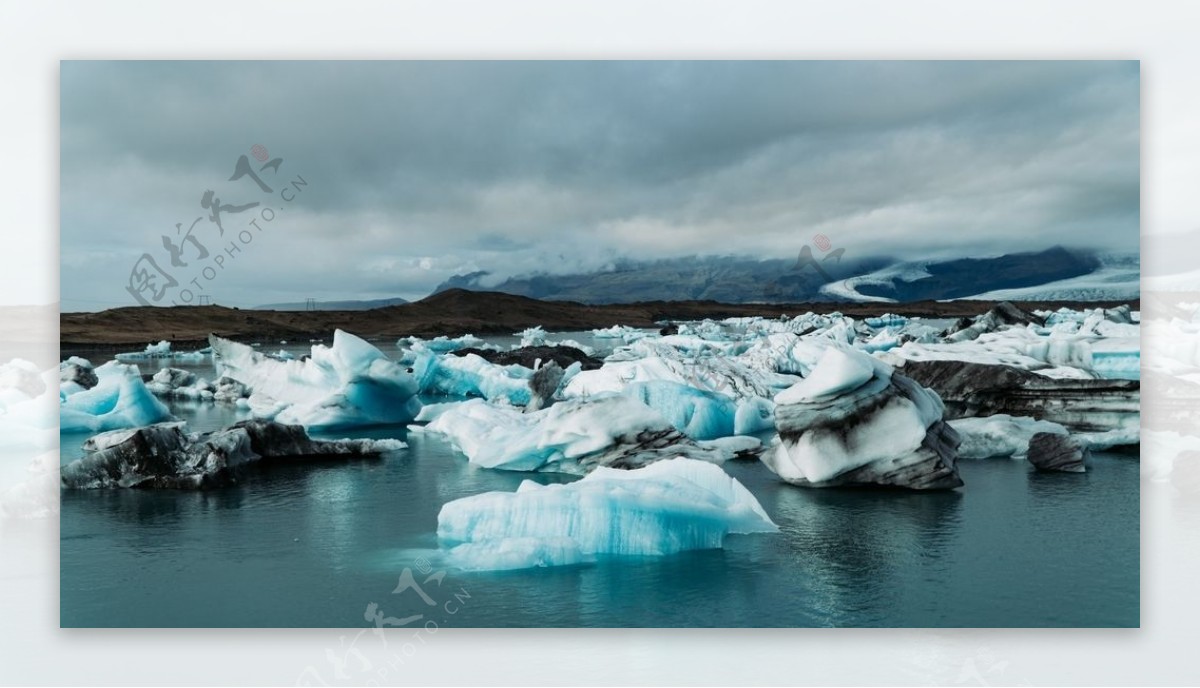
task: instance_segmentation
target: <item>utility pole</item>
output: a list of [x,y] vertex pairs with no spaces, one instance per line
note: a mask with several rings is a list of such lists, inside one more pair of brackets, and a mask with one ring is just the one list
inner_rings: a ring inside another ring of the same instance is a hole
[[310,297],[306,299],[306,306],[305,311],[317,311],[315,298]]

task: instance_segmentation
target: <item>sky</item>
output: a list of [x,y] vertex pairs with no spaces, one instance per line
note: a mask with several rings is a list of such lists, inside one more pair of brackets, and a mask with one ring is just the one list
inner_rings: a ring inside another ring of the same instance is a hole
[[208,301],[242,307],[284,301],[423,297],[452,275],[484,270],[501,277],[600,270],[624,260],[715,254],[787,259],[820,234],[849,256],[892,256],[907,260],[990,255],[1064,245],[1136,253],[1139,243],[1139,64],[1131,61],[1049,62],[96,62],[64,61],[61,66],[61,309],[67,311]]

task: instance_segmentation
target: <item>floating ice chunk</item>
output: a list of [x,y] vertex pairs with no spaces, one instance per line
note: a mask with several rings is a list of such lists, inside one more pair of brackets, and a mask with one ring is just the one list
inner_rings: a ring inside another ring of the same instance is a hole
[[678,383],[666,381],[636,382],[627,387],[623,393],[639,400],[665,417],[675,428],[694,439],[707,440],[733,435],[735,431],[735,417],[738,405],[728,397]]
[[864,319],[865,324],[873,328],[900,327],[908,323],[909,318],[892,313],[886,313],[877,317],[869,317]]
[[764,453],[760,460],[784,480],[797,485],[880,484],[922,489],[953,488],[962,484],[954,465],[957,436],[942,420],[944,408],[938,395],[901,375],[893,375],[887,365],[862,352],[830,348],[806,379],[776,397],[775,422],[782,440],[775,450]]
[[98,380],[93,388],[71,394],[62,399],[60,409],[60,429],[65,432],[77,432],[84,431],[99,432],[121,428],[138,427],[171,419],[171,415],[166,406],[153,395],[143,382],[137,366],[111,361],[95,370]]
[[311,357],[303,361],[282,361],[256,352],[251,347],[214,336],[210,337],[215,365],[220,374],[243,384],[251,393],[249,404],[254,414],[281,422],[312,427],[343,427],[407,422],[415,417],[420,408],[416,382],[403,366],[389,359],[373,345],[351,334],[336,330],[332,347],[317,344],[312,347]]
[[1041,433],[1068,434],[1067,430],[1060,424],[1027,417],[998,414],[992,416],[965,418],[948,421],[962,439],[957,451],[960,458],[981,459],[1000,457],[1022,458],[1027,454],[1030,440],[1034,435]]
[[615,325],[609,328],[591,330],[594,338],[621,339],[628,343],[647,337],[648,333],[633,327]]
[[867,340],[859,345],[863,350],[872,353],[878,351],[887,351],[901,344],[899,335],[894,331],[890,329],[883,329]]
[[59,367],[60,379],[60,395],[65,396],[94,387],[98,383],[93,364],[86,359],[74,356],[70,356],[67,360],[61,362]]
[[521,347],[541,346],[546,345],[546,333],[541,326],[535,326],[522,331],[519,335],[521,338]]
[[597,555],[661,556],[693,549],[720,548],[729,533],[771,533],[779,530],[750,492],[716,465],[678,457],[629,472],[602,467],[574,483],[543,486],[527,480],[514,493],[490,492],[445,503],[438,516],[438,537],[444,543],[452,546],[450,560],[463,568],[482,570],[575,564]]
[[667,381],[721,394],[734,399],[771,396],[795,382],[796,377],[780,374],[742,358],[716,356],[704,357],[685,357],[677,352],[658,350],[655,354],[630,360],[614,360],[610,357],[600,369],[581,372],[570,379],[563,389],[562,396],[570,398],[622,392],[628,385],[641,382]]
[[398,346],[406,346],[423,351],[430,351],[440,353],[445,353],[465,348],[475,348],[483,346],[486,342],[472,334],[467,334],[457,338],[449,338],[445,336],[440,336],[428,340],[415,337],[408,337],[397,342]]
[[441,336],[428,340],[415,337],[409,337],[398,341],[396,345],[402,348],[400,362],[410,366],[421,353],[448,353],[466,348],[483,349],[499,349],[470,333],[457,338],[449,338],[445,336]]
[[850,352],[835,348],[827,348],[823,354],[817,365],[806,378],[775,397],[775,404],[787,404],[820,401],[860,387],[877,374],[885,378],[891,376],[890,368],[882,367],[866,357],[854,355]]
[[1105,431],[1072,433],[1072,437],[1082,446],[1094,451],[1106,450],[1116,446],[1140,444],[1141,427],[1123,427]]
[[718,449],[727,458],[755,458],[763,451],[763,442],[754,437],[742,436],[732,436],[697,442],[701,447]]
[[199,400],[212,400],[214,396],[214,391],[210,383],[191,372],[180,369],[167,367],[158,370],[147,385],[148,389],[157,396],[163,397]]
[[171,342],[164,340],[154,344],[150,344],[141,352],[118,353],[115,358],[122,363],[153,361],[159,359],[171,359],[188,362],[203,362],[207,357],[207,351],[179,352],[173,352]]
[[525,413],[515,407],[490,404],[478,399],[464,402],[442,413],[426,427],[427,431],[445,436],[477,466],[509,470],[584,473],[597,466],[612,465],[626,467],[641,465],[673,456],[685,456],[718,463],[730,457],[716,448],[704,448],[681,433],[657,412],[632,397],[610,395],[563,401],[543,410]]
[[83,444],[84,456],[62,468],[62,484],[69,489],[123,488],[202,489],[227,486],[237,482],[238,475],[248,467],[269,461],[343,457],[369,457],[400,450],[407,445],[396,439],[370,440],[366,439],[315,440],[310,438],[302,427],[260,420],[250,420],[208,433],[184,434],[183,423],[167,423],[105,433],[91,438]]
[[517,365],[500,366],[474,354],[463,356],[423,353],[418,356],[414,366],[414,373],[421,393],[455,396],[473,396],[491,400],[504,399],[510,403],[520,405],[528,404],[531,397],[529,382],[533,374],[532,369]]

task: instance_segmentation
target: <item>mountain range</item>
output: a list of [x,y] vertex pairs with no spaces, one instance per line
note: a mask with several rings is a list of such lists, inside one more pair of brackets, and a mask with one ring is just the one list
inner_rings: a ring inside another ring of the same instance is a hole
[[315,301],[311,305],[307,302],[294,302],[269,304],[254,306],[255,310],[303,311],[308,310],[333,311],[348,311],[367,310],[409,303],[407,299],[396,298],[364,300]]
[[[1138,292],[1138,263],[1136,255],[1114,257],[1057,246],[1048,249],[982,258],[966,258],[931,261],[900,261],[883,257],[849,259],[835,251],[826,256],[807,248],[794,260],[761,260],[732,257],[693,257],[651,261],[626,261],[611,269],[589,273],[529,275],[496,280],[487,270],[454,276],[435,288],[434,294],[451,289],[499,292],[546,300],[566,300],[589,304],[606,304],[651,301],[710,300],[729,303],[846,302],[880,301],[887,302],[960,299],[1003,290],[1022,290],[1024,298],[1036,299],[1039,287],[1057,285],[1054,298],[1115,299],[1135,297]],[[1098,291],[1095,287],[1072,297],[1072,281],[1103,272],[1107,280]],[[1110,275],[1113,264],[1120,268]]]

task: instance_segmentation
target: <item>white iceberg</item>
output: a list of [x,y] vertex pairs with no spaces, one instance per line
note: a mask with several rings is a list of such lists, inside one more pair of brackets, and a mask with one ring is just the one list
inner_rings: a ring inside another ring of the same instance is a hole
[[599,339],[621,339],[626,343],[630,343],[649,336],[649,333],[643,331],[629,326],[615,325],[609,328],[591,330],[593,337]]
[[219,374],[242,384],[250,391],[249,405],[256,416],[273,419],[281,423],[323,428],[411,422],[420,410],[416,382],[403,366],[389,359],[374,345],[341,330],[336,330],[331,348],[321,344],[313,345],[309,359],[283,361],[254,351],[251,347],[214,336],[210,337],[215,365]]
[[1065,427],[1057,423],[1027,417],[998,414],[990,416],[966,418],[948,421],[962,439],[957,451],[960,458],[983,459],[999,457],[1024,458],[1028,451],[1031,438],[1040,433],[1069,434]]
[[878,484],[920,489],[946,489],[962,485],[955,466],[957,435],[942,419],[944,408],[938,395],[901,375],[894,375],[889,365],[857,350],[830,347],[807,378],[775,397],[775,419],[781,442],[759,458],[786,482],[804,486],[820,486],[850,484]]
[[115,358],[122,363],[146,362],[161,359],[170,359],[182,362],[200,363],[205,361],[209,354],[208,349],[188,352],[180,352],[172,351],[172,344],[164,339],[156,344],[150,344],[141,352],[118,353]]
[[770,533],[779,530],[750,492],[716,465],[679,457],[634,470],[600,468],[571,484],[542,485],[525,480],[514,493],[490,492],[445,503],[438,516],[438,537],[449,548],[448,559],[456,567],[472,570],[492,570],[576,564],[600,555],[659,556],[695,549],[721,548],[727,534]]
[[59,411],[61,432],[98,432],[143,426],[171,419],[171,415],[166,406],[153,395],[143,382],[137,366],[112,361],[95,369],[97,383],[94,387],[62,397]]
[[550,471],[581,474],[599,466],[635,467],[677,455],[718,463],[731,457],[723,445],[705,446],[686,437],[657,412],[634,398],[611,394],[591,398],[565,400],[545,409],[527,413],[513,406],[492,404],[479,399],[470,400],[441,411],[426,428],[427,432],[443,435],[474,464],[482,467],[521,471]]

